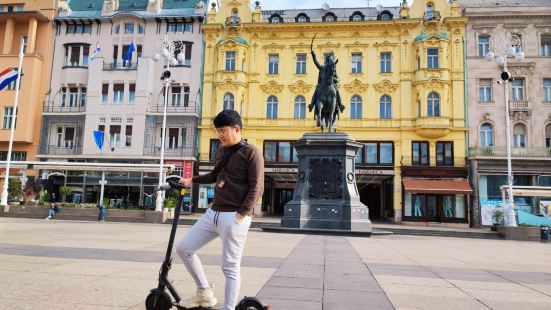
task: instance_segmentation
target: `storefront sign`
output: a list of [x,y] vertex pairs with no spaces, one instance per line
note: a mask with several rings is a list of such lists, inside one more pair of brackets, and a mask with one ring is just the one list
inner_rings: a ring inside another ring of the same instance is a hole
[[282,167],[266,167],[265,170],[265,172],[282,173],[298,173],[298,168]]
[[356,169],[355,171],[356,175],[394,175],[394,170],[388,170],[370,169]]
[[540,201],[540,214],[547,218],[550,218],[551,216],[551,201]]
[[482,225],[488,226],[492,226],[494,223],[494,214],[497,207],[502,205],[502,201],[500,200],[483,200],[480,202],[481,210],[481,221]]
[[193,175],[193,162],[191,161],[185,161],[184,166],[184,178],[191,178]]
[[184,166],[184,162],[186,161],[169,160],[165,160],[165,165],[174,165],[176,169],[181,168],[185,167]]

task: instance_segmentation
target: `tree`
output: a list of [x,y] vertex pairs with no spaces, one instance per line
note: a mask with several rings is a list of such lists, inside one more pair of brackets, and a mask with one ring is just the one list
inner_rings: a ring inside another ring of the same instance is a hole
[[21,181],[17,178],[13,179],[9,179],[8,188],[8,197],[13,201],[18,201],[21,197],[23,194],[22,186]]

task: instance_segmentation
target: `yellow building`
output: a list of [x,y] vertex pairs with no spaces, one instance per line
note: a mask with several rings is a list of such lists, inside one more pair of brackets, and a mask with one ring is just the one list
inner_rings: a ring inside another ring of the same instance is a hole
[[[336,124],[337,131],[347,132],[355,139],[366,144],[356,160],[356,173],[362,202],[369,206],[372,219],[389,219],[393,221],[427,221],[467,223],[469,186],[465,181],[467,174],[465,162],[464,45],[465,20],[457,1],[435,0],[415,0],[410,8],[404,0],[402,7],[377,8],[330,8],[326,4],[320,9],[262,11],[258,2],[252,10],[246,0],[222,0],[220,6],[210,8],[204,28],[205,47],[200,148],[200,172],[212,169],[212,158],[218,145],[211,119],[223,109],[230,108],[240,112],[244,120],[244,137],[263,151],[266,164],[266,190],[260,211],[272,214],[283,214],[283,204],[291,198],[297,167],[290,142],[298,140],[305,132],[319,131],[308,108],[319,75],[310,53],[310,45],[314,36],[313,49],[322,64],[324,54],[333,51],[338,59],[339,91],[346,109]],[[208,187],[200,187],[198,207],[206,207],[213,194]]]
[[[36,160],[39,142],[41,123],[41,117],[45,96],[48,92],[50,77],[53,47],[53,30],[52,21],[56,13],[55,0],[44,1],[0,0],[0,71],[10,68],[17,68],[19,61],[19,53],[23,37],[24,51],[24,58],[22,67],[23,75],[21,79],[17,114],[17,118],[12,155],[12,159],[18,161],[29,161]],[[0,131],[0,160],[4,162],[7,158],[11,121],[16,90],[15,92],[15,82],[0,92],[0,112],[2,120]],[[11,168],[10,175],[15,177],[27,173],[36,177],[36,171],[25,171],[23,166],[19,167],[16,165]],[[2,180],[6,169],[2,166]]]

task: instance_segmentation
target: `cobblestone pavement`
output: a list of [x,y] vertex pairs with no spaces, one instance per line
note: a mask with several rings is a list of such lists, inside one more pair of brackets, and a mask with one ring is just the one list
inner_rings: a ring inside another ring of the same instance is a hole
[[[272,309],[324,309],[551,309],[551,244],[494,240],[409,236],[379,236],[371,238],[266,233],[258,230],[250,230],[242,264],[242,296],[256,296],[271,304]],[[0,218],[0,309],[145,309],[144,300],[149,290],[155,286],[157,274],[164,255],[170,225],[105,223]],[[209,280],[214,283],[216,296],[223,299],[223,275],[220,269],[220,241],[214,241],[200,252]],[[176,263],[170,275],[182,295],[189,296],[194,289],[194,283],[179,260],[175,259]],[[190,227],[180,226],[178,238]]]

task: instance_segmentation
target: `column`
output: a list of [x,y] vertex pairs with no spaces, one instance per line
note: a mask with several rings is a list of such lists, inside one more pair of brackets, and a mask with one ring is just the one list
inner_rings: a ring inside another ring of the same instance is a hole
[[15,23],[13,18],[8,18],[6,21],[6,25],[4,37],[4,44],[2,54],[10,54],[12,51],[13,38],[14,28]]
[[37,20],[35,17],[31,17],[33,18],[30,18],[28,23],[27,42],[27,46],[26,53],[34,53],[35,51],[36,42],[37,26]]

